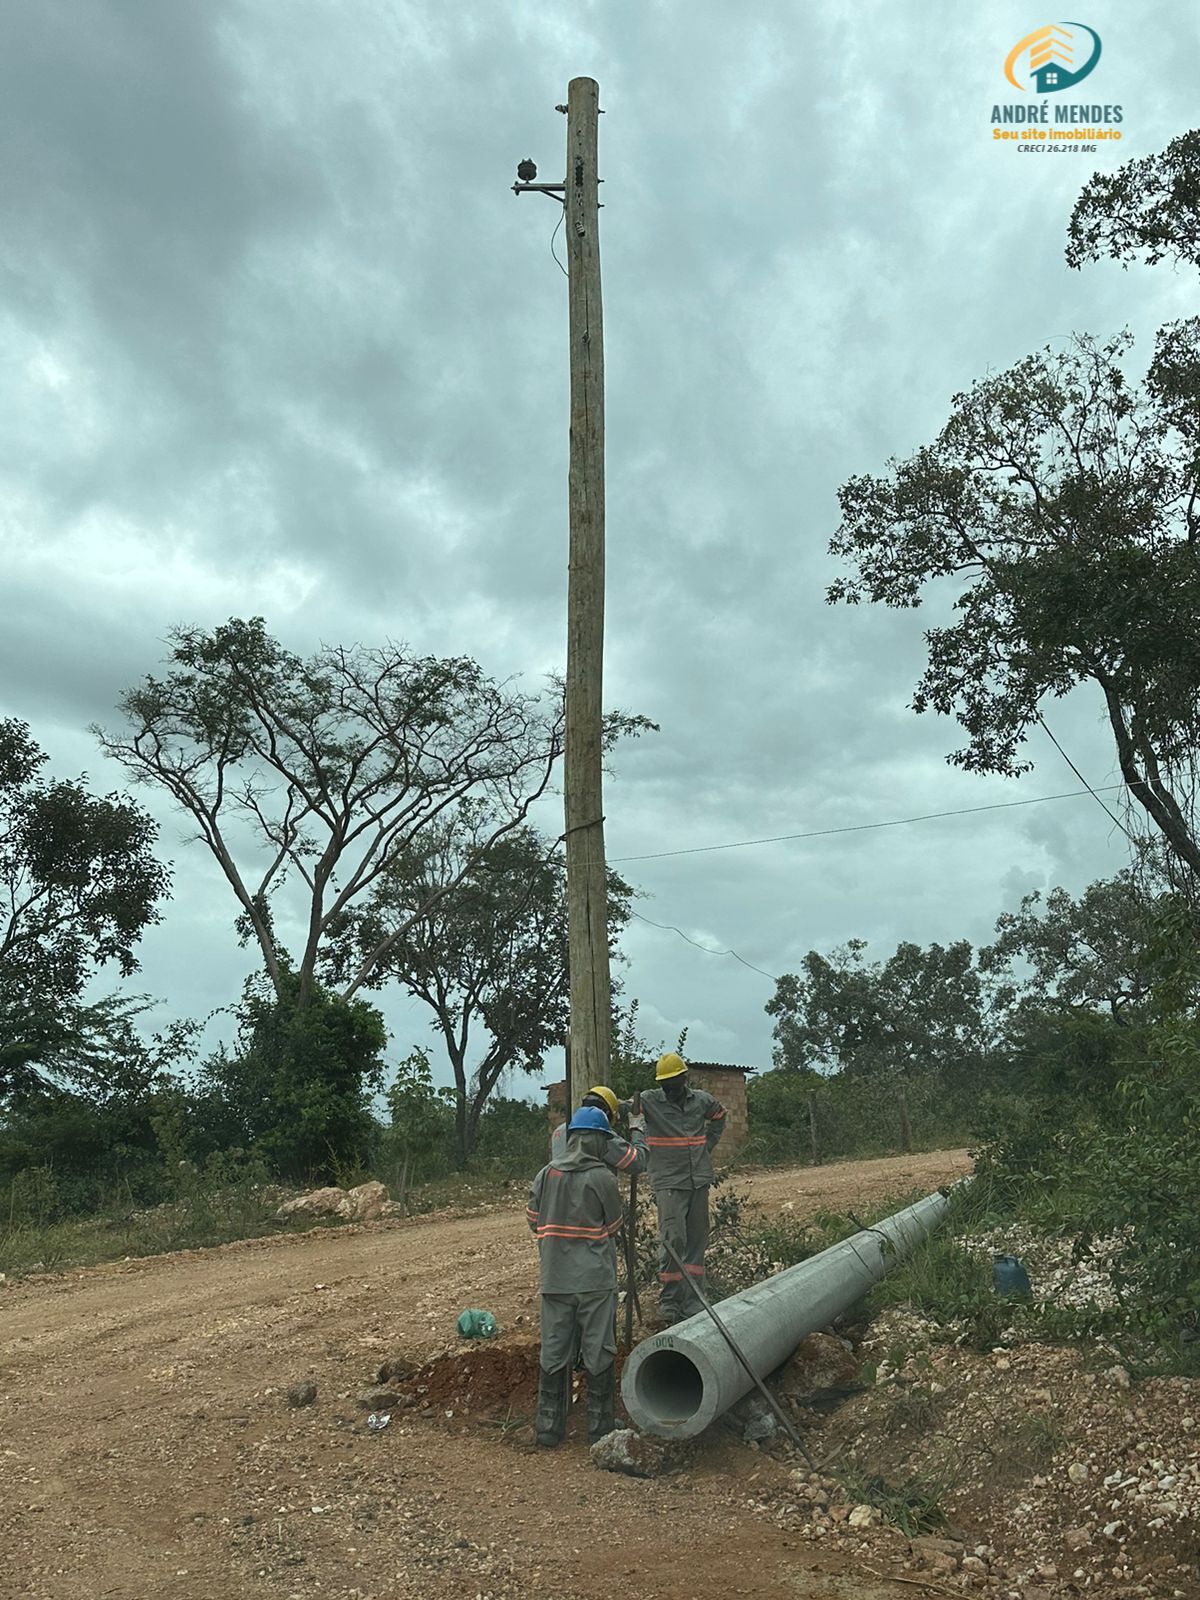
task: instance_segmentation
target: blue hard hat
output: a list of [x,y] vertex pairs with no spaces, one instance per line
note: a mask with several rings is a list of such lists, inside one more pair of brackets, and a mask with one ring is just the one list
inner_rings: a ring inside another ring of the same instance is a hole
[[610,1125],[606,1114],[598,1108],[590,1107],[582,1107],[573,1114],[568,1126],[568,1132],[589,1131],[611,1133]]

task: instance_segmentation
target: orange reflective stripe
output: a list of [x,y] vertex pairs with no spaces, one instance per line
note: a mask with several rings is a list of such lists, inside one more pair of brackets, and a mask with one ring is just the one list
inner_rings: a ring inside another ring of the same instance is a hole
[[636,1151],[631,1145],[617,1163],[617,1170],[621,1170],[636,1159]]
[[658,1275],[660,1282],[673,1282],[682,1280],[682,1274],[678,1272],[659,1272]]
[[538,1237],[552,1237],[576,1240],[583,1242],[604,1242],[610,1235],[609,1227],[603,1226],[586,1229],[551,1223],[545,1223],[537,1228]]
[[706,1144],[706,1135],[682,1137],[648,1136],[646,1140],[647,1145],[657,1147],[688,1147]]
[[708,1120],[712,1121],[724,1118],[725,1114],[725,1110],[723,1106],[719,1106],[708,1115]]
[[702,1266],[691,1265],[685,1263],[685,1272],[692,1276],[705,1276],[705,1268]]
[[553,1222],[542,1222],[537,1234],[554,1234],[554,1238],[582,1238],[585,1243],[593,1238],[608,1238],[608,1228],[600,1227],[555,1227]]

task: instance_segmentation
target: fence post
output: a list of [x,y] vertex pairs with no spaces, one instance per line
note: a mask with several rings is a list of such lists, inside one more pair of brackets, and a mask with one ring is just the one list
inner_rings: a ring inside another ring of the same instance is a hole
[[821,1164],[820,1152],[818,1139],[816,1111],[816,1095],[810,1095],[808,1101],[809,1124],[812,1164],[817,1165]]
[[900,1121],[900,1138],[903,1152],[910,1153],[912,1149],[912,1134],[906,1092],[901,1086],[897,1091],[897,1098]]

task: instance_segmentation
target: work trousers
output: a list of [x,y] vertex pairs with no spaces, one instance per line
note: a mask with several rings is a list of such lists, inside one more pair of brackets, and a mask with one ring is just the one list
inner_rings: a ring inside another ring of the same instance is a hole
[[548,1373],[558,1371],[574,1361],[576,1347],[580,1348],[584,1365],[589,1374],[600,1373],[613,1364],[616,1354],[615,1324],[618,1295],[615,1290],[570,1294],[542,1294],[540,1300],[541,1368]]
[[693,1189],[663,1189],[655,1191],[658,1215],[660,1241],[668,1241],[684,1265],[683,1274],[660,1243],[660,1305],[665,1313],[681,1319],[703,1309],[691,1283],[698,1281],[703,1285],[705,1274],[705,1256],[709,1235],[709,1193],[707,1185]]

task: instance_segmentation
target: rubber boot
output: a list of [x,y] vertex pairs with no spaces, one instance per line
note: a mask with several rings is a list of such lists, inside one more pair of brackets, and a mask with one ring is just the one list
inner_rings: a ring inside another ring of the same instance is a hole
[[602,1371],[588,1374],[587,1421],[589,1446],[596,1443],[615,1429],[614,1399],[615,1381],[615,1368],[611,1364]]
[[565,1434],[571,1381],[571,1369],[569,1365],[554,1372],[539,1368],[539,1382],[538,1401],[535,1422],[535,1439],[538,1446],[549,1448],[557,1447],[562,1441]]

